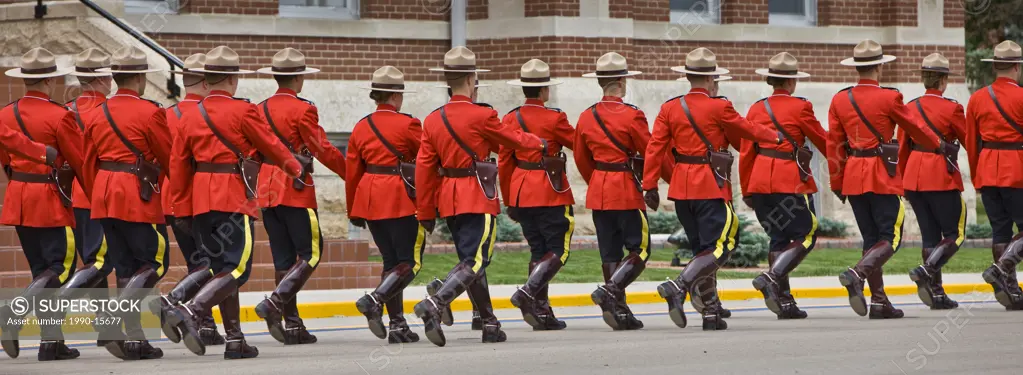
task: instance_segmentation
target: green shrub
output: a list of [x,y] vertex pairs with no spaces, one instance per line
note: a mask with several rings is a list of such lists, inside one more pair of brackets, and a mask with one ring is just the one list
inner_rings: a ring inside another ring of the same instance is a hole
[[447,225],[447,221],[442,218],[438,218],[436,222],[434,234],[439,237],[442,242],[449,243],[453,241],[453,238],[450,229]]
[[497,234],[496,238],[497,242],[520,242],[524,240],[522,232],[521,225],[509,218],[506,214],[502,213],[497,218]]
[[966,237],[970,239],[979,239],[990,238],[992,234],[992,229],[990,224],[982,224],[976,223],[974,224],[969,224],[966,229]]
[[829,218],[820,218],[818,224],[818,235],[822,237],[839,238],[845,238],[848,234],[848,224],[844,222]]
[[681,224],[674,212],[652,212],[648,214],[648,223],[650,234],[672,234],[682,228]]
[[751,233],[748,230],[751,225],[756,224],[755,220],[751,219],[744,215],[739,215],[738,246],[733,252],[725,266],[728,267],[757,267],[761,262],[766,260],[769,250],[769,238],[766,234],[758,232]]

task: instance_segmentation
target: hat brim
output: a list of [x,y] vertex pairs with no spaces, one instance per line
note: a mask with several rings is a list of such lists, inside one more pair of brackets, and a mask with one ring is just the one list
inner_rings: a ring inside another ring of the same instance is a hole
[[289,76],[303,75],[312,74],[320,72],[320,69],[312,68],[306,68],[305,70],[296,72],[277,72],[272,70],[272,67],[265,67],[255,71],[260,74],[276,75]]
[[960,76],[961,74],[956,73],[949,70],[945,71],[947,70],[931,69],[922,67],[921,66],[920,71],[924,71],[942,73],[952,76]]
[[190,69],[189,72],[192,72],[204,74],[216,74],[237,75],[251,74],[255,71],[248,70],[226,71],[221,71],[202,69]]
[[387,89],[379,88],[367,87],[363,86],[358,89],[373,91],[389,92],[396,93],[416,93],[416,91],[414,90],[402,89]]
[[[714,79],[715,82],[720,82],[733,80],[734,78],[731,76],[725,75]],[[676,79],[676,81],[687,81],[687,79],[684,75],[683,77]]]
[[771,73],[769,69],[763,68],[761,69],[756,69],[755,72],[756,74],[769,77],[786,78],[791,78],[795,79],[808,78],[812,76],[808,73],[800,71],[795,74],[783,74]]
[[42,74],[26,74],[21,72],[21,68],[16,68],[5,71],[5,75],[9,77],[16,78],[20,78],[37,79],[58,77],[65,76],[69,74],[75,70],[72,68],[59,68],[54,72]]
[[981,59],[982,62],[1003,63],[1008,63],[1023,64],[1023,59],[1017,60],[998,60],[991,58],[993,59]]
[[204,74],[196,72],[193,68],[189,70],[185,70],[181,71],[177,70],[171,70],[169,71],[171,74],[192,76],[201,76]]
[[[474,87],[477,88],[483,88],[490,87],[493,85],[489,84],[478,84]],[[434,86],[434,88],[437,88],[450,89],[450,86],[446,85],[440,85],[438,86]]]
[[158,72],[164,71],[162,69],[158,69],[154,68],[143,70],[133,70],[129,71],[123,70],[114,70],[111,68],[101,68],[96,71],[101,73],[116,74],[144,74]]
[[696,75],[708,76],[725,75],[731,72],[727,69],[716,67],[716,70],[712,71],[695,71],[689,70],[684,66],[677,66],[669,68],[673,71],[680,73]]
[[637,76],[643,74],[641,71],[629,71],[626,73],[614,75],[598,75],[596,72],[592,73],[587,73],[581,76],[584,78],[613,78],[626,77]]
[[489,72],[492,70],[486,69],[463,70],[456,70],[441,68],[430,68],[429,71],[434,72],[442,72],[465,73],[478,73]]
[[866,61],[855,61],[855,58],[848,58],[841,61],[839,65],[856,67],[861,66],[867,66],[878,65],[894,61],[898,58],[892,55],[882,55],[882,58],[878,60]]
[[68,75],[78,77],[101,77],[112,76],[112,73],[102,72],[96,71],[98,72],[79,72],[76,70],[69,73]]
[[552,79],[546,82],[524,82],[519,79],[508,81],[507,80],[506,84],[514,86],[525,87],[546,87],[559,85],[565,82],[557,79]]

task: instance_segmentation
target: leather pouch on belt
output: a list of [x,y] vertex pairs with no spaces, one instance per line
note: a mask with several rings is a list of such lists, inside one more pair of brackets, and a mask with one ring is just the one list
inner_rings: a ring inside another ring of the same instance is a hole
[[75,171],[66,163],[59,168],[53,169],[52,172],[61,196],[62,205],[65,207],[71,207],[72,203],[71,197],[75,178]]
[[158,191],[159,177],[161,173],[161,169],[159,165],[145,160],[139,157],[136,162],[136,170],[135,174],[139,184],[139,190],[140,198],[145,202],[149,202],[154,191]]
[[642,187],[642,183],[645,163],[645,159],[641,156],[634,155],[629,157],[627,162],[630,168],[634,183],[638,191],[641,193],[643,192]]
[[416,166],[415,162],[407,162],[399,161],[398,168],[399,174],[404,183],[404,186],[407,194],[410,199],[416,199],[415,176]]
[[812,175],[811,163],[813,156],[813,151],[806,147],[797,147],[795,150],[795,157],[798,169],[799,169],[799,175],[801,182],[806,182]]
[[887,174],[891,177],[895,177],[897,172],[897,168],[899,160],[899,144],[895,141],[890,143],[881,143],[880,146],[881,159],[884,164]]
[[725,182],[731,180],[732,166],[734,162],[734,157],[729,151],[708,151],[710,163],[710,166],[713,172],[719,188],[724,187]]
[[478,161],[474,160],[471,165],[472,170],[476,176],[477,180],[485,195],[489,200],[493,200],[497,198],[497,187],[498,165],[495,159],[492,158],[484,161]]
[[256,199],[257,195],[258,179],[258,175],[262,165],[259,161],[247,158],[241,158],[238,163],[240,173],[246,188],[246,198],[250,200]]
[[952,175],[958,168],[958,157],[961,146],[957,143],[953,142],[942,142],[941,152],[945,159],[947,172]]
[[293,188],[300,191],[303,190],[306,185],[304,181],[313,171],[313,157],[306,152],[296,153],[292,154],[299,163],[302,168],[302,175],[293,180]]
[[567,164],[567,157],[565,153],[561,152],[554,156],[543,156],[541,159],[547,178],[550,184],[555,191],[560,193],[566,191],[565,183],[565,179]]

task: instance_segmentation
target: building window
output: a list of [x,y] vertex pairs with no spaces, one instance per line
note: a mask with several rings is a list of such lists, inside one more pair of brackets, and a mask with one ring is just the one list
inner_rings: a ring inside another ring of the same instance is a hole
[[351,135],[351,132],[328,132],[327,135],[328,141],[336,148],[343,153],[347,154],[347,148],[349,139]]
[[359,0],[279,0],[280,7],[279,16],[284,17],[315,18],[344,19],[358,19],[359,13]]
[[769,0],[768,6],[769,10],[769,24],[787,26],[816,26],[817,0]]
[[178,13],[180,1],[187,1],[185,0],[125,0],[124,3],[125,9],[125,13],[130,14],[174,14]]
[[670,0],[671,18],[671,23],[684,24],[715,24],[720,23],[720,6],[721,0]]

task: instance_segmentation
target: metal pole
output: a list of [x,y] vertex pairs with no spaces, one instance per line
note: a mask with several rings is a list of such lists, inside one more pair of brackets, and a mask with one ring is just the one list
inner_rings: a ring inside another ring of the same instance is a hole
[[165,49],[161,47],[117,18],[95,3],[90,0],[78,0],[83,4],[91,9],[130,35],[137,40],[141,42],[149,48],[161,55],[172,65],[184,69],[182,61]]
[[465,0],[451,0],[450,20],[451,34],[451,40],[452,48],[466,45],[467,1]]
[[37,19],[42,19],[48,13],[47,10],[47,5],[43,4],[43,0],[37,0],[37,4],[34,8],[34,18]]

